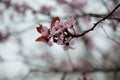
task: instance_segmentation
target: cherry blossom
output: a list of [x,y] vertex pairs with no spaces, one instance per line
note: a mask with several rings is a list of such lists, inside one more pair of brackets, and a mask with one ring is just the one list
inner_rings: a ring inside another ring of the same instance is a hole
[[37,41],[42,41],[46,43],[47,41],[47,43],[50,42],[51,37],[53,41],[53,42],[58,44],[59,45],[64,45],[65,50],[66,49],[69,48],[73,48],[70,46],[70,42],[73,38],[73,35],[77,34],[76,33],[74,27],[74,26],[76,22],[77,21],[73,18],[68,18],[65,22],[59,19],[59,17],[57,17],[53,18],[53,20],[51,21],[51,25],[49,29],[45,26],[39,25],[39,27],[37,27],[37,31],[43,35],[36,40]]
[[50,33],[48,28],[45,26],[40,25],[36,28],[38,32],[42,34],[42,36],[41,36],[35,40],[38,41],[42,41],[50,46],[53,44],[49,41],[50,36],[49,32]]

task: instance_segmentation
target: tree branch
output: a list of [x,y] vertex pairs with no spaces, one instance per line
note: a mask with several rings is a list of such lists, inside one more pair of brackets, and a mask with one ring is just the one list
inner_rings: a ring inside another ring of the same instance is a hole
[[71,35],[74,37],[79,37],[83,36],[89,32],[94,30],[97,26],[98,24],[105,20],[110,16],[120,7],[120,2],[110,13],[97,22],[95,23],[93,27],[89,29],[78,35]]

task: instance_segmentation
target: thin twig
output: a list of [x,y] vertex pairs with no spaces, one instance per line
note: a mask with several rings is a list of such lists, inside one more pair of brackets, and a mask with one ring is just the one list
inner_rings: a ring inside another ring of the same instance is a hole
[[89,29],[78,35],[73,35],[73,37],[79,37],[83,36],[89,32],[94,30],[98,24],[105,20],[115,12],[120,6],[120,4],[118,4],[110,13],[97,22],[95,23],[93,27]]

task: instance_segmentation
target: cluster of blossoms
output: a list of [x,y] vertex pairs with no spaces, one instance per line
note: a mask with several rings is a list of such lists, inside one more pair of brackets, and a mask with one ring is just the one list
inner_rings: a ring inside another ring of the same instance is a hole
[[[77,21],[73,18],[68,18],[64,23],[63,21],[58,18],[60,17],[56,17],[51,21],[51,25],[50,28],[45,27],[47,26],[40,25],[37,27],[37,31],[42,34],[41,35],[40,37],[35,40],[38,41],[42,41],[50,46],[52,46],[52,42],[56,43],[59,45],[64,45],[64,47],[71,48],[70,43],[70,42],[73,38],[75,34],[76,36],[76,32],[74,26],[76,22]],[[52,41],[51,40],[52,38]]]

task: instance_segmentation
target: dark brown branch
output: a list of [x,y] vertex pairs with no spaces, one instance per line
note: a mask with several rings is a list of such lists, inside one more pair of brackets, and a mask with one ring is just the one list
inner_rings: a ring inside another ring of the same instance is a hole
[[95,23],[93,27],[89,29],[78,35],[73,35],[73,37],[79,37],[83,36],[89,32],[94,30],[97,26],[98,24],[105,20],[113,14],[120,6],[120,4],[118,4],[110,13],[97,22]]

